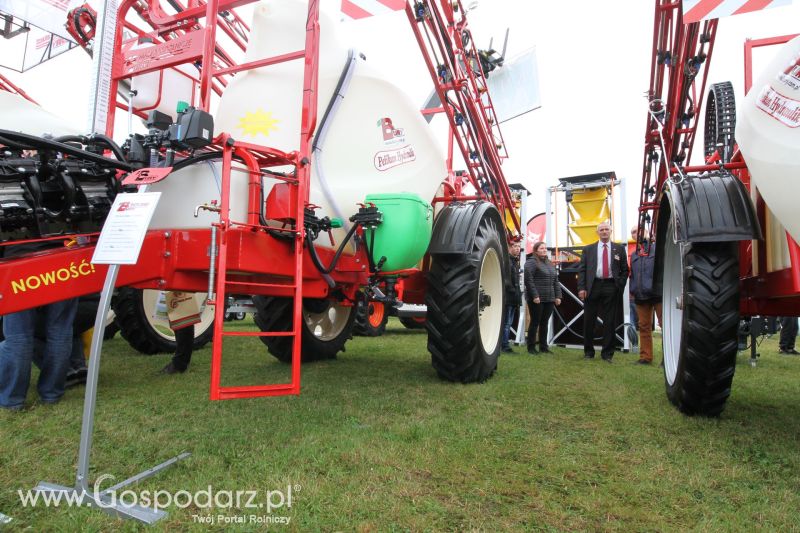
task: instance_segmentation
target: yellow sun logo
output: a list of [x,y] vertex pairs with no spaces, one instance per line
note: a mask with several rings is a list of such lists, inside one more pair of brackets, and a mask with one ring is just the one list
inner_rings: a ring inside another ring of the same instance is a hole
[[256,137],[259,133],[268,136],[270,132],[278,129],[277,126],[278,120],[273,118],[271,112],[263,112],[260,108],[254,113],[246,112],[245,116],[241,118],[237,127],[242,130],[244,135]]

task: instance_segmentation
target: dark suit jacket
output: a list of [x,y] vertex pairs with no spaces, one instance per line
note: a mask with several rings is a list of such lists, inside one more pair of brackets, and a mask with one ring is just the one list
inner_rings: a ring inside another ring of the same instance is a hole
[[[597,267],[597,242],[586,246],[582,250],[578,278],[578,290],[587,290],[587,297],[591,292],[592,285],[595,278]],[[627,260],[627,251],[625,245],[612,242],[609,251],[611,255],[611,272],[616,286],[619,291],[623,291],[627,282],[629,270]]]

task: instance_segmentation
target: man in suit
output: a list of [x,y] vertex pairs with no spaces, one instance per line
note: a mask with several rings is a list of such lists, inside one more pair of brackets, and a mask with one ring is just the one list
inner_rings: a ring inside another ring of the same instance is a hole
[[601,355],[603,360],[610,363],[614,354],[615,340],[615,318],[628,277],[627,253],[624,245],[611,242],[611,225],[604,222],[597,226],[598,241],[583,248],[580,262],[578,280],[578,296],[584,303],[584,357],[591,360],[595,356],[593,339],[596,320],[600,309],[603,323],[603,340]]

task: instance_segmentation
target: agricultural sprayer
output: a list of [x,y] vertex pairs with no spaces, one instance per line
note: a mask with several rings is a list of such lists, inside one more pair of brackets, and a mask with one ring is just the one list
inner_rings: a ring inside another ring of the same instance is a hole
[[[95,133],[87,135],[51,116],[19,95],[0,91],[0,227],[4,247],[32,240],[68,241],[71,245],[0,262],[0,315],[100,290],[109,267],[90,263],[100,230],[117,195],[125,194],[135,201],[136,190],[161,193],[136,264],[119,267],[114,286],[196,292],[211,306],[233,295],[252,296],[259,332],[224,331],[225,305],[215,305],[210,398],[219,399],[300,393],[300,362],[334,358],[350,337],[358,301],[377,302],[402,315],[404,308],[425,306],[429,349],[436,372],[443,380],[482,382],[495,372],[499,353],[508,241],[519,238],[519,225],[501,167],[505,152],[480,59],[460,2],[409,2],[404,6],[449,124],[449,150],[444,155],[418,109],[402,91],[371,68],[364,55],[345,46],[336,24],[313,2],[282,0],[255,4],[252,25],[245,24],[235,9],[251,2],[239,0],[191,1],[124,0],[100,22],[93,52],[107,57],[98,63]],[[257,335],[273,356],[293,366],[289,383],[225,387],[221,385],[223,337]],[[145,121],[148,133],[132,134],[120,145],[112,139],[115,119],[124,115]],[[83,10],[79,35],[86,38],[94,16]],[[457,149],[465,168],[453,172],[452,162]]]
[[[736,363],[740,319],[763,315],[797,316],[800,312],[800,223],[793,186],[800,172],[800,42],[794,35],[745,43],[745,89],[749,93],[737,111],[731,82],[710,84],[705,109],[704,164],[689,164],[700,116],[719,21],[713,14],[745,12],[764,8],[767,2],[683,2],[655,1],[654,35],[639,220],[639,243],[655,255],[655,288],[663,297],[663,344],[666,396],[684,413],[714,416],[722,412],[731,390]],[[752,83],[752,51],[754,47],[783,44],[782,48],[760,76]]]

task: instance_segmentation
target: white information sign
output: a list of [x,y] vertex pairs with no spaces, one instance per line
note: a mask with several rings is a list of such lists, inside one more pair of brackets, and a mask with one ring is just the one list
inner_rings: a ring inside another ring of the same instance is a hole
[[145,235],[161,194],[160,192],[146,192],[144,193],[122,194],[117,195],[106,220],[104,224],[91,262],[95,264],[116,264],[125,265],[136,264]]

